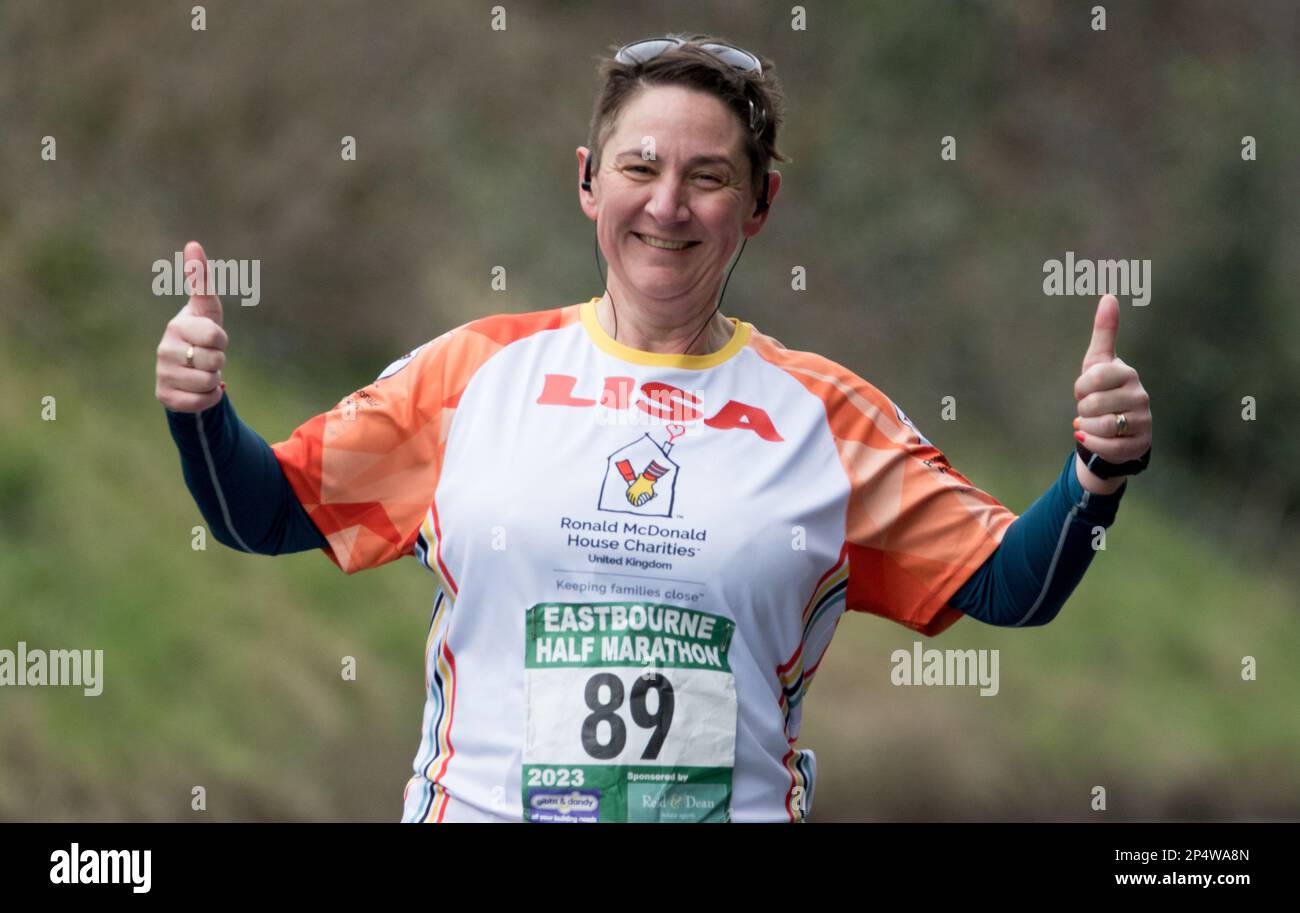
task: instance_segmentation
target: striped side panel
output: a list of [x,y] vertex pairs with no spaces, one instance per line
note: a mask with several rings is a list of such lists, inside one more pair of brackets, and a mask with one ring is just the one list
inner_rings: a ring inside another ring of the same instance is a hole
[[441,555],[441,528],[438,517],[436,503],[431,502],[424,520],[417,534],[414,546],[415,554],[421,564],[433,573],[439,584],[454,599],[458,592],[458,588],[451,573],[443,561]]
[[446,773],[447,765],[454,753],[450,735],[455,703],[455,659],[447,643],[448,622],[455,603],[445,588],[439,587],[436,593],[426,644],[425,663],[426,685],[425,730],[413,766],[415,775],[407,785],[406,797],[413,788],[419,790],[422,797],[415,815],[407,820],[418,822],[440,822],[445,813],[448,800],[447,793],[438,781]]
[[782,691],[779,703],[785,713],[788,730],[791,714],[807,692],[817,668],[829,644],[842,613],[849,574],[847,543],[842,549],[837,561],[818,581],[803,610],[801,639],[799,645],[791,657],[776,668]]
[[782,760],[791,778],[791,783],[785,797],[785,809],[791,823],[802,821],[810,811],[815,783],[816,763],[814,752],[806,749],[797,749],[792,747]]

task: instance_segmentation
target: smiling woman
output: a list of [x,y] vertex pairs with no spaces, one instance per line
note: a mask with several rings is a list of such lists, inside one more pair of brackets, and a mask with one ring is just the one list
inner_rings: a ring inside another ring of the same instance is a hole
[[[597,238],[609,267],[608,287],[596,310],[601,319],[611,317],[611,337],[645,351],[688,353],[720,305],[723,278],[743,240],[759,233],[771,209],[758,207],[743,150],[742,126],[715,96],[680,86],[653,86],[642,91],[626,103],[610,133],[609,144],[620,151],[595,170],[591,191],[583,192],[582,208],[597,224]],[[721,348],[731,333],[720,314],[712,322],[713,335],[704,339],[700,355]],[[767,200],[769,207],[780,186],[780,173],[771,173]],[[579,163],[585,173],[586,149],[578,150]]]
[[[804,698],[839,621],[849,611],[882,616],[930,637],[967,615],[1006,627],[1046,624],[1055,616],[1093,558],[1093,532],[1112,523],[1122,492],[1102,497],[1082,487],[1073,448],[1055,484],[1020,518],[955,470],[896,403],[852,370],[814,353],[791,350],[745,321],[719,313],[729,267],[766,222],[782,180],[770,167],[783,111],[771,62],[716,39],[699,36],[633,43],[604,60],[589,147],[578,147],[579,200],[610,268],[603,296],[530,313],[486,315],[419,345],[368,384],[271,447],[238,419],[220,381],[226,343],[218,298],[197,293],[158,346],[158,388],[190,489],[219,542],[270,555],[318,548],[347,574],[411,556],[431,575],[433,608],[425,644],[426,701],[417,753],[404,796],[403,821],[801,821],[812,810],[816,756],[798,745]],[[1111,360],[1113,341],[1100,311],[1091,372],[1075,391],[1081,408],[1130,407],[1133,425],[1148,434],[1149,419],[1110,387],[1133,379]],[[608,587],[609,601],[590,602],[597,583]],[[202,249],[186,249],[200,279]]]
[[788,160],[776,149],[776,135],[784,119],[783,92],[771,62],[707,36],[651,39],[624,47],[601,65],[603,87],[595,102],[588,147],[577,148],[583,210],[597,225],[597,239],[610,271],[606,292],[596,307],[597,318],[613,339],[645,352],[709,353],[724,346],[732,328],[719,314],[725,273],[745,241],[760,232],[781,183],[781,173],[768,170],[772,161]]

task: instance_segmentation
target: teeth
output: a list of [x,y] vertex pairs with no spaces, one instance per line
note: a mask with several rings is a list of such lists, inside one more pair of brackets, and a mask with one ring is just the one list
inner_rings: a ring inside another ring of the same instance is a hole
[[689,246],[692,242],[681,241],[677,242],[662,240],[640,234],[636,234],[639,238],[649,245],[653,247],[670,250],[680,250]]

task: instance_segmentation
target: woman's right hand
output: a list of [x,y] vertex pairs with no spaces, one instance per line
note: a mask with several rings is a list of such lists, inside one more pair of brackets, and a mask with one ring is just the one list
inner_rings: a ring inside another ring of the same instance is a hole
[[[222,326],[222,309],[218,296],[205,294],[208,265],[203,249],[197,241],[186,243],[183,256],[187,289],[191,294],[186,304],[168,324],[157,350],[156,377],[156,398],[168,409],[175,412],[194,413],[201,412],[220,402],[222,397],[221,370],[224,366],[228,337]],[[186,358],[189,347],[193,346],[193,367],[187,367]]]

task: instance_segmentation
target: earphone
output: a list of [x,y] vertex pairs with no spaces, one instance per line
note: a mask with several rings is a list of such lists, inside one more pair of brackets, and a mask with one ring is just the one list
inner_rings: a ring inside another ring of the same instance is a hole
[[[769,207],[768,198],[770,178],[769,174],[765,172],[763,180],[763,186],[754,215],[758,215],[766,211]],[[584,191],[591,192],[591,156],[589,153],[585,165],[585,172],[584,179],[581,186]]]

